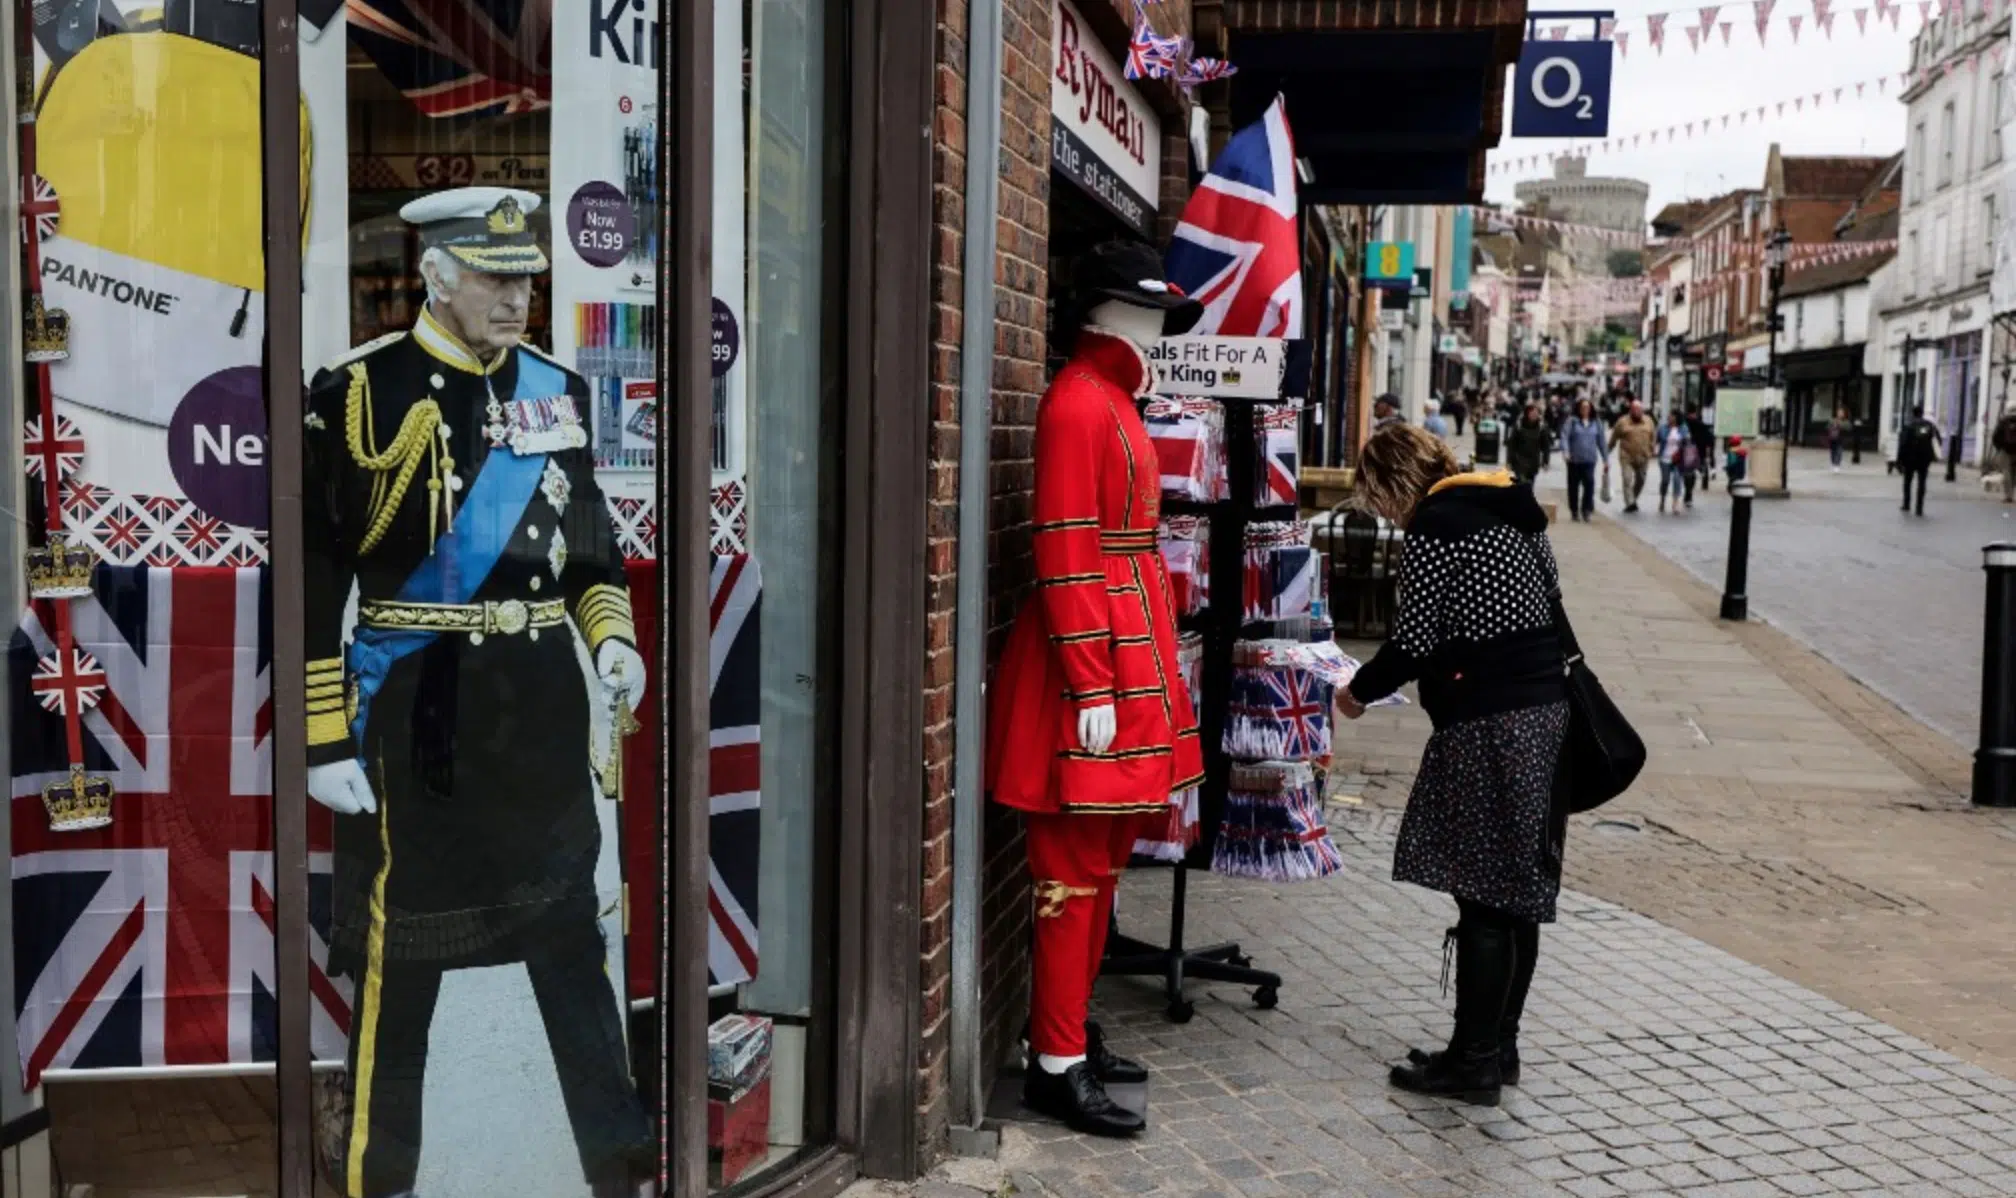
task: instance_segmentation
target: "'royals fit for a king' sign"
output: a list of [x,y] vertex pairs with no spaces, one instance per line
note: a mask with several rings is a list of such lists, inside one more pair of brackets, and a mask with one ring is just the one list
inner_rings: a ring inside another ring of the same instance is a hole
[[1055,55],[1052,74],[1052,166],[1139,233],[1151,234],[1156,217],[1161,163],[1159,118],[1124,77],[1121,68],[1069,0],[1052,0]]

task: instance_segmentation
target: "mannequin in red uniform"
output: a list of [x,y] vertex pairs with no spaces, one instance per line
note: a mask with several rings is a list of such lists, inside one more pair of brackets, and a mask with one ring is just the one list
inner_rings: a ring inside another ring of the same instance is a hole
[[1097,247],[1081,265],[1076,311],[1083,314],[1072,354],[1039,404],[1035,446],[1034,545],[1038,588],[1020,613],[996,674],[989,721],[988,783],[996,802],[1024,811],[1035,907],[1030,1042],[1025,1104],[1090,1134],[1131,1135],[1146,1121],[1112,1102],[1105,1083],[1146,1080],[1145,1069],[1109,1051],[1085,1016],[1103,952],[1114,888],[1142,828],[1163,826],[1172,794],[1194,785],[1203,772],[1196,722],[1176,661],[1176,628],[1168,579],[1155,541],[1160,499],[1159,470],[1136,404],[1153,380],[1144,353],[1160,336],[1180,334],[1196,324],[1202,308],[1165,282],[1157,253],[1140,243],[1113,242]]

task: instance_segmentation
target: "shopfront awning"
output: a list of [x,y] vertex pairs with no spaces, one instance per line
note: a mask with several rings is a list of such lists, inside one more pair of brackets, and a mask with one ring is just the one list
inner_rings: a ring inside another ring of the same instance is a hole
[[1484,183],[1484,151],[1500,142],[1506,68],[1518,56],[1524,6],[1454,1],[1446,6],[1385,3],[1232,0],[1223,7],[1230,58],[1240,67],[1232,82],[1231,115],[1235,129],[1257,118],[1277,93],[1285,96],[1298,154],[1307,161],[1312,177],[1302,193],[1318,204],[1447,204],[1480,202]]

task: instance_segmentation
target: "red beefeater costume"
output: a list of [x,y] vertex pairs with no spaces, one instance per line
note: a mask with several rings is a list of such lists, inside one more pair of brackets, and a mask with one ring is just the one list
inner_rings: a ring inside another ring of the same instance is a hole
[[[1035,1051],[1056,1056],[1083,1055],[1086,1009],[1103,952],[1113,891],[1144,819],[1162,829],[1172,795],[1198,783],[1203,761],[1192,705],[1177,665],[1177,637],[1170,584],[1155,540],[1161,485],[1155,454],[1136,406],[1151,377],[1143,354],[1130,340],[1089,328],[1039,404],[1035,444],[1034,543],[1038,592],[1024,604],[995,674],[989,722],[987,780],[996,802],[1027,812],[1028,850],[1036,900],[1031,1042]],[[1104,753],[1091,753],[1078,741],[1078,713],[1104,705],[1115,707],[1116,735]]]

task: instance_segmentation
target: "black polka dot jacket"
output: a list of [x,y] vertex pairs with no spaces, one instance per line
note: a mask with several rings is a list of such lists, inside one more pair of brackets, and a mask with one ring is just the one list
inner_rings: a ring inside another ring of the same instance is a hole
[[1528,486],[1503,473],[1457,475],[1438,484],[1420,504],[1407,527],[1400,583],[1400,609],[1389,639],[1353,680],[1349,690],[1359,702],[1372,702],[1418,680],[1421,703],[1436,727],[1565,698],[1563,656],[1551,616],[1550,596],[1558,585],[1557,567],[1546,536],[1547,517]]

